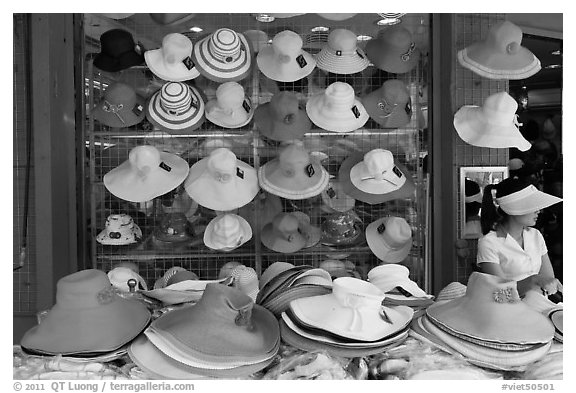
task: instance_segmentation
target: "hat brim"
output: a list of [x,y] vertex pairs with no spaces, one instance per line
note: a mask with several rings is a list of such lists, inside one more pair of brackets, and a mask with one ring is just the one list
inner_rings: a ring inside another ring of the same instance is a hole
[[323,92],[309,98],[306,105],[306,111],[311,121],[316,125],[324,130],[343,133],[355,131],[365,125],[369,118],[368,114],[362,103],[356,97],[354,100],[354,104],[360,113],[359,118],[355,116],[352,110],[343,112],[341,111],[329,113],[323,110],[324,93]]
[[296,299],[304,297],[317,296],[328,294],[332,291],[331,287],[311,284],[305,284],[287,288],[274,296],[267,299],[262,305],[270,311],[277,317],[288,308],[290,302]]
[[407,113],[405,109],[406,105],[400,106],[396,106],[392,112],[388,115],[384,116],[378,106],[382,94],[381,88],[371,93],[360,99],[370,117],[377,123],[383,127],[392,129],[405,127],[410,122],[411,118]]
[[258,170],[258,177],[261,188],[270,193],[287,199],[296,200],[311,198],[320,194],[327,186],[329,179],[329,175],[325,168],[319,163],[311,162],[314,169],[314,173],[311,177],[305,176],[299,177],[287,178],[281,174],[279,159],[274,159],[261,166]]
[[287,124],[274,118],[271,112],[271,104],[269,102],[257,107],[255,111],[254,118],[256,128],[261,134],[270,139],[282,142],[297,139],[301,139],[305,134],[311,130],[312,123],[304,110],[299,110],[297,115],[292,123]]
[[204,243],[207,247],[216,250],[229,252],[241,246],[247,242],[252,238],[253,233],[249,223],[242,216],[236,215],[240,225],[240,229],[241,239],[240,243],[232,246],[226,246],[218,243],[213,236],[215,224],[224,216],[218,216],[212,219],[208,224],[205,229],[203,237]]
[[275,81],[284,82],[293,82],[306,77],[311,74],[316,66],[316,61],[312,55],[307,52],[302,50],[300,53],[307,64],[303,67],[300,67],[295,59],[294,59],[288,63],[279,62],[274,49],[273,45],[268,45],[262,48],[261,48],[256,58],[258,67],[263,74],[268,78]]
[[397,249],[393,249],[383,242],[378,232],[379,225],[388,221],[389,217],[383,217],[369,224],[366,228],[366,239],[369,247],[373,254],[379,259],[385,262],[392,263],[398,263],[404,260],[410,252],[412,245],[412,237],[401,247]]
[[181,82],[194,79],[200,75],[200,74],[196,67],[192,67],[190,71],[182,61],[170,66],[164,62],[163,49],[159,48],[160,49],[149,50],[143,53],[146,64],[152,73],[153,73],[158,77],[166,81]]
[[326,46],[316,55],[316,61],[317,67],[325,71],[333,73],[346,75],[358,73],[363,71],[370,65],[370,61],[361,48],[356,48],[357,52],[351,56],[337,56],[335,51]]
[[[138,115],[130,108],[126,110],[121,110],[118,114],[104,111],[102,103],[99,103],[93,110],[92,114],[97,121],[110,127],[123,128],[132,126],[137,124],[144,120],[145,116],[145,99],[137,94],[135,109],[137,105],[140,105],[142,109]],[[121,116],[122,120],[118,117]]]
[[205,113],[207,120],[221,127],[234,129],[242,127],[248,124],[252,120],[254,113],[254,109],[249,98],[245,96],[245,102],[247,102],[250,108],[248,112],[242,107],[235,110],[230,114],[221,109],[218,105],[217,100],[210,100],[206,105]]
[[278,291],[281,287],[287,287],[286,283],[291,279],[300,275],[302,271],[307,271],[313,267],[306,265],[293,266],[289,267],[282,262],[276,262],[275,265],[281,263],[284,265],[280,265],[274,266],[274,270],[278,270],[280,272],[271,277],[260,289],[256,302],[258,304],[262,304],[267,301],[267,299]]
[[269,249],[277,252],[284,253],[293,253],[298,251],[304,248],[306,244],[306,241],[303,235],[295,234],[291,242],[278,236],[276,232],[273,229],[272,222],[264,226],[261,233],[261,242]]
[[371,175],[364,161],[360,161],[350,169],[350,178],[353,185],[361,191],[370,194],[377,194],[379,195],[389,193],[397,190],[401,188],[407,180],[406,176],[402,171],[399,177],[396,172],[392,171],[387,172],[382,180],[370,179]]
[[146,106],[146,117],[153,125],[163,130],[167,130],[173,132],[186,132],[195,130],[201,126],[204,120],[205,106],[204,102],[199,92],[194,88],[187,85],[194,100],[197,104],[197,108],[191,105],[189,109],[179,115],[173,115],[168,113],[162,109],[160,101],[161,89],[155,93],[150,97]]
[[312,247],[317,244],[320,240],[321,236],[321,230],[319,227],[312,225],[310,221],[310,217],[304,213],[300,211],[295,211],[290,214],[294,216],[298,219],[299,223],[299,232],[305,237],[306,241],[304,248]]
[[[335,211],[340,212],[345,212],[350,210],[354,208],[355,204],[355,199],[345,194],[339,182],[330,181],[327,187],[321,194],[322,200],[324,205]],[[331,194],[330,189],[334,192],[333,196],[328,194]]]
[[376,67],[384,71],[396,74],[402,74],[410,71],[415,68],[421,56],[421,52],[419,48],[415,48],[407,61],[403,61],[401,57],[404,53],[400,53],[395,49],[390,47],[379,39],[371,39],[366,45],[365,49],[367,56],[374,65]]
[[97,242],[104,245],[126,245],[135,243],[142,239],[142,232],[139,226],[135,222],[131,233],[121,237],[117,239],[109,236],[110,232],[106,228],[99,233],[96,238]]
[[498,53],[495,50],[488,47],[485,42],[477,42],[459,51],[457,55],[458,61],[462,66],[485,78],[500,80],[516,80],[525,79],[539,72],[541,68],[541,64],[538,58],[534,54],[524,47],[520,47],[517,53],[513,55]]

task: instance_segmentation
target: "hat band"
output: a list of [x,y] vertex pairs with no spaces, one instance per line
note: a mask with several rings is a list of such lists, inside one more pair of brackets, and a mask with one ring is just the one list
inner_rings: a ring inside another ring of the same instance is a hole
[[191,106],[197,107],[193,102],[191,95],[187,95],[185,99],[177,102],[171,102],[165,97],[161,95],[160,98],[160,107],[167,113],[172,115],[179,116],[187,112]]

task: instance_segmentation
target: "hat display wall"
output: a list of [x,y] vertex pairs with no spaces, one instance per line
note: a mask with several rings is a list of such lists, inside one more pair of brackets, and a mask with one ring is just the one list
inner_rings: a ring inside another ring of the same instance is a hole
[[229,252],[241,246],[252,238],[252,230],[248,222],[241,216],[234,214],[224,214],[217,216],[210,221],[204,232],[204,244],[211,249]]
[[330,85],[322,92],[313,96],[307,101],[306,108],[307,114],[314,124],[323,129],[336,132],[351,132],[363,126],[369,118],[369,116],[360,100],[355,97],[354,89],[349,84],[342,82],[335,82]]
[[205,114],[207,119],[213,123],[222,127],[229,128],[238,128],[244,126],[250,122],[254,114],[254,110],[249,97],[245,96],[244,89],[241,85],[236,82],[226,82],[218,86],[215,99],[209,100],[206,104]]
[[398,25],[394,25],[386,28],[379,31],[377,38],[369,40],[365,48],[366,54],[375,67],[388,72],[398,74],[406,73],[412,70],[417,64],[421,55],[420,49],[416,47],[416,45],[409,30],[402,26]]
[[312,55],[302,49],[303,43],[302,38],[295,32],[288,30],[284,30],[275,35],[271,44],[263,47],[257,55],[257,63],[260,70],[265,76],[273,80],[281,82],[293,82],[301,79],[311,74],[316,65],[316,61]]
[[131,33],[122,29],[112,29],[105,32],[100,36],[101,52],[96,55],[93,61],[94,66],[104,71],[111,72],[117,72],[144,63],[143,48],[135,43]]
[[319,69],[337,74],[352,74],[360,72],[367,68],[370,62],[362,49],[357,46],[358,41],[356,34],[350,30],[342,29],[335,29],[330,32],[327,43],[316,56],[317,65]]
[[369,224],[366,229],[366,239],[370,249],[378,259],[388,263],[398,263],[405,259],[408,255],[412,246],[412,231],[406,220],[400,217],[389,216],[381,218]]
[[221,211],[230,211],[241,207],[252,201],[259,191],[258,179],[256,171],[253,167],[236,158],[235,154],[227,148],[217,148],[211,152],[209,156],[202,159],[190,167],[189,174],[184,184],[186,191],[200,205],[210,209]]
[[76,354],[100,352],[110,352],[128,343],[144,330],[150,319],[150,314],[147,309],[142,303],[135,300],[122,298],[114,290],[106,274],[102,270],[88,269],[73,273],[62,278],[57,282],[56,297],[56,303],[49,311],[40,324],[32,328],[25,333],[20,343],[23,348],[42,352],[48,354]]
[[138,225],[134,222],[133,218],[126,214],[122,213],[123,214],[112,214],[107,217],[104,229],[97,235],[96,240],[99,243],[105,245],[126,245],[135,243],[141,240],[142,236],[142,232]]
[[105,174],[103,179],[106,189],[118,198],[132,202],[142,202],[149,201],[174,189],[186,179],[189,170],[187,162],[177,155],[158,151],[155,147],[148,145],[134,147],[129,154],[129,158],[117,167]]
[[144,120],[145,114],[144,108],[145,102],[144,98],[136,94],[132,87],[124,83],[117,82],[112,84],[105,90],[103,99],[94,107],[92,114],[96,120],[105,125],[112,127],[116,127],[120,128],[129,127],[139,123]]
[[307,242],[305,237],[300,231],[301,223],[296,216],[289,213],[281,213],[275,217],[272,222],[264,226],[261,235],[261,240],[264,245],[271,250],[283,253],[294,253],[304,248]]
[[464,67],[483,77],[491,79],[508,80],[514,80],[525,79],[537,73],[541,68],[541,64],[538,58],[529,50],[521,45],[522,37],[522,30],[510,21],[504,20],[493,25],[489,30],[487,35],[483,41],[477,42],[459,51],[458,52],[458,62]]
[[508,148],[515,147],[522,151],[527,151],[533,145],[523,137],[519,129],[520,123],[518,123],[516,112],[518,108],[518,103],[506,92],[498,92],[487,97],[482,106],[470,105],[466,105],[460,108],[456,113],[454,117],[454,126],[459,135],[465,142],[474,146],[496,148]]
[[400,128],[405,126],[410,122],[412,114],[412,108],[411,99],[408,89],[404,83],[397,79],[391,79],[384,82],[381,87],[365,96],[361,100],[370,117],[377,123],[385,128]]
[[184,35],[179,33],[170,33],[163,37],[161,48],[147,51],[144,54],[146,64],[153,73],[160,78],[166,81],[180,82],[193,79],[200,75],[194,64],[191,57],[193,46],[192,41]]
[[300,108],[299,103],[298,94],[290,91],[282,91],[273,95],[269,102],[258,106],[255,111],[254,118],[257,130],[263,135],[273,140],[280,141],[287,141],[297,139],[302,139],[306,132],[310,131],[312,124],[304,109]]
[[239,81],[247,77],[250,73],[252,62],[252,55],[247,41],[243,34],[239,33],[227,28],[220,28],[210,35],[202,39],[195,44],[193,49],[192,56],[194,63],[201,74],[208,79],[216,82]]

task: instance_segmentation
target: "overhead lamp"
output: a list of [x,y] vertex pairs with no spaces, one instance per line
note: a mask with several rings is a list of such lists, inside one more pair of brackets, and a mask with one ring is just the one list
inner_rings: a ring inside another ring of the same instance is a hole
[[275,19],[275,17],[268,14],[255,14],[255,18],[258,22],[269,23],[274,21]]
[[373,38],[372,36],[366,35],[358,35],[357,38],[358,41],[367,41]]
[[194,26],[189,29],[191,32],[198,33],[203,31],[204,30],[200,27],[198,26]]
[[556,49],[558,50],[554,50],[550,52],[551,55],[560,56],[562,55],[562,49]]
[[311,31],[314,32],[325,32],[329,31],[329,27],[321,26],[318,26],[311,28]]
[[405,15],[405,13],[378,13],[378,14],[382,19],[379,20],[375,23],[380,26],[390,26],[395,25],[401,22],[401,17]]
[[562,65],[558,64],[551,64],[546,66],[543,68],[550,69],[557,69],[562,68]]

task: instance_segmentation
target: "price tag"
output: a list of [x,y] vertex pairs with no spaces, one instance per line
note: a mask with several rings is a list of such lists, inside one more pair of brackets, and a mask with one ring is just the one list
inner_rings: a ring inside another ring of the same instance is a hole
[[190,56],[185,57],[182,61],[188,70],[192,70],[193,69],[195,65],[193,61]]
[[315,173],[315,172],[314,168],[312,164],[308,164],[306,167],[306,170],[308,177],[312,177]]

